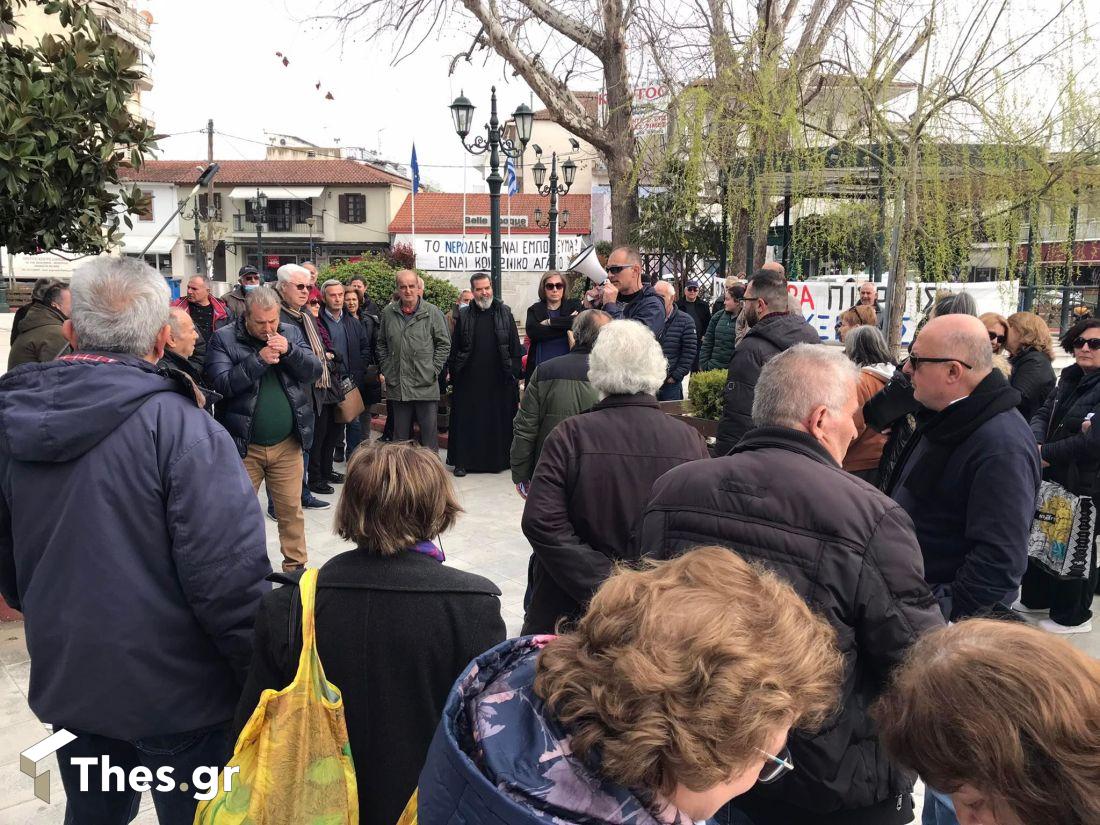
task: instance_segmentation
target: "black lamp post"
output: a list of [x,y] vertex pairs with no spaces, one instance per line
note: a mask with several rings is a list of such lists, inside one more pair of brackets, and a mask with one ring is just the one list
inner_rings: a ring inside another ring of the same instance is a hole
[[263,281],[271,281],[266,276],[266,268],[263,257],[262,236],[263,225],[266,217],[267,196],[257,188],[257,195],[249,201],[253,214],[257,237],[258,270]]
[[194,203],[190,212],[182,211],[187,201],[180,201],[180,206],[181,210],[180,215],[184,220],[193,220],[195,237],[194,244],[194,254],[196,270],[197,274],[206,274],[206,264],[205,251],[202,245],[200,237],[199,214],[198,205]]
[[314,254],[312,233],[315,223],[315,218],[311,215],[306,219],[306,223],[309,229],[309,258],[311,262],[314,260]]
[[456,132],[468,153],[479,155],[488,152],[490,171],[487,181],[490,191],[491,268],[490,272],[494,295],[501,297],[501,252],[500,193],[503,181],[500,171],[501,154],[511,158],[519,158],[530,139],[533,121],[533,111],[524,104],[520,104],[512,114],[520,146],[516,146],[514,141],[502,137],[502,124],[498,121],[495,85],[491,91],[491,109],[489,122],[485,127],[489,137],[476,136],[471,145],[464,142],[470,131],[475,106],[462,93],[450,106]]
[[[567,194],[575,180],[576,164],[568,158],[562,166],[565,184],[561,187],[558,182],[556,152],[552,152],[552,161],[548,186],[543,186],[546,168],[541,159],[541,152],[538,152],[538,160],[532,168],[532,174],[537,191],[543,196],[550,195],[550,205],[547,224],[549,228],[549,252],[547,269],[556,269],[556,253],[558,222],[558,196]],[[536,225],[544,226],[541,221],[541,209],[536,209],[535,213]],[[568,220],[568,210],[563,213],[562,227],[566,225]]]

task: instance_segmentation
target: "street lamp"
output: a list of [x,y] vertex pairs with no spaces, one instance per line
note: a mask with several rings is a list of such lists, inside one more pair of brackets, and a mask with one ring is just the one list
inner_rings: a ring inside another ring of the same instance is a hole
[[313,215],[311,215],[306,219],[306,223],[309,229],[309,260],[313,262],[314,254],[312,233],[315,225],[315,219]]
[[488,152],[490,173],[486,180],[490,188],[491,280],[495,296],[501,296],[501,252],[500,193],[503,181],[500,171],[501,153],[510,158],[519,158],[530,139],[534,114],[528,106],[520,104],[512,114],[520,147],[513,141],[502,137],[502,124],[498,121],[496,92],[494,85],[491,90],[491,116],[486,128],[488,137],[476,136],[471,144],[466,144],[466,137],[470,132],[475,107],[462,93],[450,106],[455,129],[466,151],[477,156]]
[[185,220],[193,220],[195,237],[194,244],[194,253],[196,269],[196,273],[201,274],[206,274],[206,264],[205,251],[202,246],[200,238],[199,215],[199,209],[197,203],[193,203],[190,212],[183,211],[187,201],[182,199],[179,203],[180,211],[180,216]]
[[262,241],[262,235],[263,225],[266,219],[267,196],[257,188],[257,195],[249,200],[253,215],[257,236],[258,269],[263,281],[271,281],[266,276],[266,267],[264,263]]
[[[558,196],[567,194],[575,180],[576,164],[568,158],[562,166],[565,185],[560,187],[558,180],[556,152],[553,152],[549,182],[548,186],[543,186],[547,169],[541,160],[541,151],[536,148],[538,160],[532,168],[532,173],[536,189],[541,195],[550,197],[550,205],[547,224],[541,224],[541,209],[535,209],[536,225],[549,227],[549,253],[547,267],[550,271],[556,269],[556,254],[558,223]],[[563,227],[567,222],[568,211],[564,215]]]

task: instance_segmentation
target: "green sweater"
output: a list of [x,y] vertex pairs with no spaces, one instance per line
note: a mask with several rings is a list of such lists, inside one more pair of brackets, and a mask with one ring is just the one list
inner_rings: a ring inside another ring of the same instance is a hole
[[276,369],[270,367],[264,372],[260,385],[253,419],[250,443],[262,446],[272,446],[281,442],[290,436],[294,431],[294,421],[292,409],[288,398],[280,382]]

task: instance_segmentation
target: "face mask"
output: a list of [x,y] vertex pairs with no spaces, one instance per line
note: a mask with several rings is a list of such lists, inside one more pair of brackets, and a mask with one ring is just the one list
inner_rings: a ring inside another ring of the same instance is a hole
[[468,306],[470,302],[459,302],[459,306],[460,308],[464,308]]
[[246,293],[254,290],[258,288],[259,284],[243,284],[243,289]]

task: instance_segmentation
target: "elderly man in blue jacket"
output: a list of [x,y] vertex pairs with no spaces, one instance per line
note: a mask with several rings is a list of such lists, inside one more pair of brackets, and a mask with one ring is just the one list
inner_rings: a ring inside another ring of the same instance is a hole
[[[67,796],[66,822],[125,823],[137,813],[140,793],[132,787],[117,787],[106,773],[108,765],[129,773],[139,767],[191,784],[196,767],[224,765],[232,746],[226,735],[250,660],[253,619],[270,573],[261,512],[230,435],[197,404],[193,389],[156,370],[170,332],[167,286],[156,271],[128,258],[98,258],[76,270],[71,283],[73,311],[63,330],[75,352],[50,363],[25,365],[0,377],[0,595],[24,614],[31,669],[29,704],[42,721],[76,736],[58,752],[58,767]],[[160,823],[191,823],[196,805],[195,788],[188,793],[153,785],[154,800]]]

